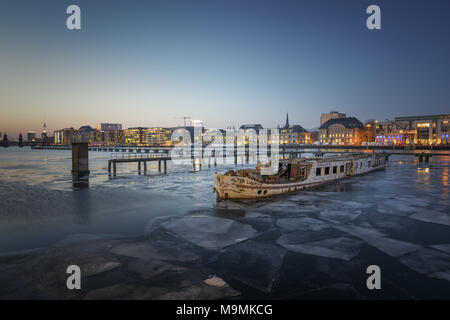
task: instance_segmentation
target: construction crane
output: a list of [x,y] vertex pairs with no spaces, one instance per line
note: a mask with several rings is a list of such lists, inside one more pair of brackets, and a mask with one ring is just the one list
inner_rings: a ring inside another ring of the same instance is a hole
[[182,117],[174,117],[177,119],[183,119],[184,121],[184,126],[186,126],[186,120],[190,119],[192,118],[188,116],[184,116]]

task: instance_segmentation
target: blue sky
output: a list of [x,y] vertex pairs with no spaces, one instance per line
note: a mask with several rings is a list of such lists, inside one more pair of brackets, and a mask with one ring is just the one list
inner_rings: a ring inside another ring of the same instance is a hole
[[[269,128],[283,123],[288,110],[291,122],[310,128],[319,126],[320,113],[336,109],[363,120],[373,118],[381,120],[398,116],[449,113],[450,83],[450,9],[450,1],[318,0],[299,1],[226,0],[102,1],[96,0],[46,1],[2,0],[0,4],[0,109],[0,131],[13,135],[30,130],[40,131],[44,119],[51,130],[69,126],[94,125],[98,122],[121,122],[126,126],[172,126],[182,124],[183,120],[175,117],[190,116],[194,119],[202,119],[207,127],[221,127],[258,122]],[[82,31],[70,31],[65,28],[66,8],[71,4],[79,5],[82,12]],[[372,4],[380,5],[382,15],[382,30],[369,31],[366,27],[366,8]]]

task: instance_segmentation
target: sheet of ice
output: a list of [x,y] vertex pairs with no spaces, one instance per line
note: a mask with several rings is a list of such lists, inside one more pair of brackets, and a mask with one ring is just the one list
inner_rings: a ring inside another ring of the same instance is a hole
[[329,227],[329,224],[317,219],[306,217],[300,217],[298,218],[282,218],[277,220],[276,224],[278,227],[287,231],[310,230],[316,231],[324,229]]
[[351,235],[359,238],[363,240],[367,243],[375,247],[381,251],[393,257],[399,257],[407,253],[415,251],[421,248],[423,246],[416,244],[400,240],[392,239],[387,237],[382,233],[377,230],[365,227],[356,226],[352,225],[341,225],[334,227]]
[[244,218],[249,219],[271,219],[272,217],[268,214],[257,212],[247,212],[244,217]]
[[136,258],[147,261],[154,260],[179,261],[180,262],[191,262],[201,259],[198,255],[192,252],[185,244],[158,240],[150,241],[127,243],[120,244],[111,249],[111,253]]
[[225,249],[218,258],[218,262],[223,273],[230,277],[258,290],[265,292],[271,292],[274,283],[277,277],[280,268],[281,268],[286,251],[278,246],[267,244],[252,240],[250,240]]
[[121,235],[117,234],[87,234],[77,233],[79,234],[74,234],[70,235],[54,244],[54,246],[58,247],[59,246],[65,246],[74,244],[86,241],[94,241],[100,239],[109,239],[121,237]]
[[351,210],[342,211],[328,210],[324,210],[320,212],[320,218],[322,218],[326,220],[330,220],[334,222],[349,222],[354,220],[359,217],[362,213],[362,211],[361,210],[357,210],[349,211]]
[[151,280],[151,282],[145,281],[140,281],[116,284],[93,290],[87,293],[84,299],[132,299],[175,300],[180,300],[211,299],[211,300],[232,298],[238,296],[240,293],[233,289],[227,284],[223,286],[213,286],[205,283],[200,274],[193,270],[187,270],[186,272],[176,273],[167,272],[162,274],[157,278]]
[[175,291],[170,292],[159,296],[154,297],[153,299],[158,300],[214,300],[229,299],[238,296],[239,292],[231,288],[227,283],[222,280],[224,284],[220,286],[213,285],[209,282],[198,282],[189,286],[183,287]]
[[385,200],[378,204],[377,209],[378,212],[386,214],[390,214],[394,215],[403,216],[409,215],[419,211],[420,210],[422,210],[422,208],[418,207],[414,204],[408,201],[406,201],[398,199],[387,199],[389,200]]
[[205,216],[199,216],[195,217],[189,216],[184,216],[171,219],[161,224],[161,227],[174,234],[198,246],[206,249],[217,250],[242,241],[255,237],[257,232],[254,228],[249,225],[237,222],[233,220],[215,217]]
[[164,261],[156,260],[145,260],[145,262],[141,260],[134,260],[128,262],[125,267],[125,270],[135,275],[142,280],[146,280],[154,278],[166,272],[175,273],[181,273],[186,271],[187,269],[182,267],[171,264]]
[[431,277],[442,279],[450,281],[450,254],[430,248],[423,248],[419,250],[410,254],[404,256],[399,259],[400,262],[405,265],[419,273],[427,275]]
[[289,200],[292,201],[300,202],[309,203],[319,200],[320,200],[320,196],[316,196],[309,193],[302,192],[300,193],[294,193],[290,195],[289,196]]
[[358,255],[360,246],[363,242],[355,238],[343,237],[337,237],[318,241],[302,243],[293,243],[285,234],[278,239],[277,243],[288,250],[299,253],[343,260],[348,261]]
[[439,224],[450,226],[450,215],[439,211],[433,210],[421,210],[421,211],[410,216],[410,218],[421,221]]
[[424,195],[420,197],[413,196],[409,195],[400,195],[395,198],[398,200],[403,201],[411,205],[418,207],[426,207],[430,204],[431,200],[430,198]]
[[218,287],[223,287],[227,285],[225,281],[221,278],[216,276],[212,276],[204,280],[204,283],[211,286]]
[[369,202],[363,202],[351,200],[346,201],[342,200],[331,200],[329,204],[329,205],[333,207],[333,209],[356,209],[369,208],[373,206],[374,206],[374,204]]
[[324,300],[330,299],[337,300],[359,300],[364,299],[364,296],[360,293],[357,290],[352,284],[346,283],[336,283],[330,285],[316,288],[299,293],[295,298],[300,300],[305,299],[311,299]]
[[450,244],[440,244],[436,245],[433,245],[429,246],[433,248],[447,253],[450,254]]

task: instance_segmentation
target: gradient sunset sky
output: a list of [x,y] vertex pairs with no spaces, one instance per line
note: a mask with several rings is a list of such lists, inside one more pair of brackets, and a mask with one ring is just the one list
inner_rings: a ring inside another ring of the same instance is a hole
[[[0,8],[0,131],[14,137],[29,130],[40,132],[44,120],[51,131],[69,126],[94,125],[99,122],[119,122],[126,126],[173,126],[182,124],[183,120],[175,117],[190,116],[194,119],[202,119],[207,127],[219,128],[246,123],[259,123],[268,128],[283,124],[288,110],[291,122],[309,128],[319,126],[320,113],[336,110],[358,118],[362,121],[371,118],[382,120],[399,116],[450,113],[450,0],[419,1],[347,0],[270,1],[258,0],[198,0],[124,1],[77,0],[39,1],[1,0]],[[66,30],[66,9],[71,3],[81,6],[82,31]],[[382,12],[382,30],[369,31],[366,27],[366,8],[372,4],[380,5]]]

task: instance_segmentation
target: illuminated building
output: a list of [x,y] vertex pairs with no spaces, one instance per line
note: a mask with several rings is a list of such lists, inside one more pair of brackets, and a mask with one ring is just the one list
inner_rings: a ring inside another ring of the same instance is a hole
[[240,131],[241,129],[243,133],[243,136],[238,139],[237,140],[237,145],[241,145],[243,144],[248,145],[251,138],[256,138],[256,141],[252,142],[256,145],[259,138],[259,131],[263,128],[261,124],[245,124],[240,127]]
[[117,146],[125,144],[124,134],[123,130],[114,130],[98,131],[97,129],[96,134],[96,139],[97,144],[102,144],[108,146]]
[[66,128],[54,131],[54,141],[55,145],[70,145],[72,140],[72,136],[75,130],[71,127],[72,128]]
[[36,136],[34,131],[28,131],[27,134],[27,142],[32,143],[34,143],[36,140]]
[[395,122],[404,125],[403,134],[408,134],[411,136],[410,141],[406,142],[411,144],[428,145],[449,144],[450,142],[449,135],[450,137],[450,113],[445,115],[412,116],[406,117],[396,117]]
[[374,125],[375,129],[375,143],[378,145],[399,145],[401,146],[410,143],[413,139],[414,133],[411,137],[411,132],[407,130],[405,124],[399,122],[391,121],[387,119],[384,121],[375,121]]
[[135,128],[130,128],[123,130],[125,144],[133,146],[148,146],[147,137],[148,128],[144,127],[133,127]]
[[101,123],[97,124],[97,130],[100,131],[121,131],[122,129],[122,124],[104,123]]
[[320,126],[319,131],[319,140],[321,144],[349,145],[360,145],[362,141],[366,141],[366,129],[363,123],[357,119],[353,117],[349,117],[347,118],[334,118],[329,120]]
[[224,137],[224,143],[229,146],[234,146],[237,142],[237,138],[238,130],[235,129],[233,125],[233,127],[229,126],[226,130],[220,129]]
[[41,135],[41,141],[43,142],[41,142],[43,146],[51,144],[50,143],[50,139],[48,138],[47,131],[47,127],[45,122],[43,125],[43,129]]
[[171,138],[173,129],[169,128],[155,127],[153,128],[149,128],[147,134],[147,141],[148,145],[153,146],[172,146],[172,143]]
[[98,140],[97,130],[95,129],[94,129],[88,125],[87,125],[79,128],[75,133],[82,136],[90,145],[95,145],[100,144]]
[[97,129],[95,134],[95,138],[92,144],[101,145],[112,146],[116,146],[125,144],[124,133],[122,129],[122,124],[108,123],[97,123]]
[[310,133],[306,130],[300,125],[290,125],[289,120],[288,113],[286,116],[286,122],[283,128],[280,129],[279,134],[280,139],[279,143],[282,145],[309,144],[311,144]]

